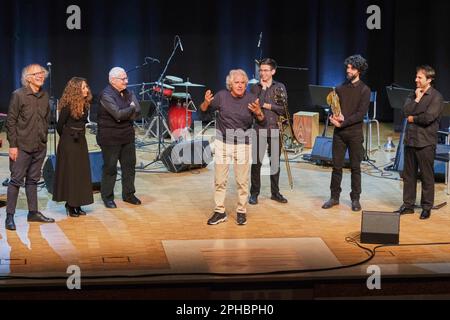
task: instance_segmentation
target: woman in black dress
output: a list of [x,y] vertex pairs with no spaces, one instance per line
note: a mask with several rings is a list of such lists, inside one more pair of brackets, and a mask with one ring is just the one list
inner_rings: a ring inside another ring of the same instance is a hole
[[82,78],[74,77],[68,82],[58,105],[59,112],[59,118],[57,124],[57,131],[60,136],[60,140],[57,149],[53,200],[59,202],[66,201],[66,213],[72,217],[76,217],[87,214],[80,206],[93,204],[93,197],[89,156],[85,134],[85,124],[87,123],[88,111],[92,97],[89,87],[86,80]]

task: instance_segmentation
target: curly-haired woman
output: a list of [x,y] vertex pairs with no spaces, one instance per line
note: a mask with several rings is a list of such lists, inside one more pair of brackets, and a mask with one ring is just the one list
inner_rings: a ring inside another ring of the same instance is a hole
[[80,207],[93,203],[93,197],[89,157],[85,133],[85,125],[87,121],[88,111],[92,97],[89,87],[86,80],[82,78],[74,77],[68,82],[58,105],[59,112],[59,118],[57,124],[57,129],[58,133],[61,137],[57,149],[53,200],[59,202],[66,201],[66,213],[72,217],[76,217],[87,214]]

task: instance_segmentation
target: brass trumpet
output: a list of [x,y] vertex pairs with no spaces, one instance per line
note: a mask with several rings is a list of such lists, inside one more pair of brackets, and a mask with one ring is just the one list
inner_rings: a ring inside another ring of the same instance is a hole
[[285,114],[278,117],[278,121],[277,121],[280,133],[280,137],[283,155],[284,154],[286,169],[291,189],[293,189],[293,180],[290,165],[289,163],[288,150],[292,150],[297,153],[300,152],[303,146],[300,142],[298,142],[293,132],[290,115],[288,108],[287,97],[286,92],[280,87],[275,89],[274,99],[275,103],[284,107]]
[[334,116],[339,117],[341,114],[341,109],[339,96],[337,94],[334,88],[333,87],[333,91],[330,92],[327,97],[327,103],[331,108],[332,112]]

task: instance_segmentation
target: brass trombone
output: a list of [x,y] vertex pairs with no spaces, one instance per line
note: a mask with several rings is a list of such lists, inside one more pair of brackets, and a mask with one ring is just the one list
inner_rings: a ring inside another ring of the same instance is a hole
[[275,90],[274,99],[275,103],[284,107],[284,115],[279,116],[277,121],[280,133],[280,137],[282,149],[284,155],[289,184],[292,190],[294,185],[289,160],[288,153],[288,149],[293,151],[297,153],[300,152],[303,146],[296,138],[293,132],[290,115],[288,108],[287,96],[286,93],[282,87],[277,87]]

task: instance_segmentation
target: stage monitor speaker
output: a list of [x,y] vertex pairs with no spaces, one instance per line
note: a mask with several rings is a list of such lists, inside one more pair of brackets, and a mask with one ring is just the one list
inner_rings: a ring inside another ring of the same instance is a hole
[[[91,172],[91,177],[93,190],[100,190],[101,179],[102,175],[102,171],[103,161],[102,154],[99,150],[99,152],[95,152],[89,153],[90,166]],[[43,175],[46,187],[49,193],[53,195],[53,185],[56,163],[56,159],[55,155],[49,155],[44,165],[43,170]]]
[[313,112],[307,112],[301,111],[294,114],[293,119],[293,129],[295,136],[299,142],[303,144],[305,148],[311,149],[314,146],[316,137],[319,136],[319,113]]
[[161,159],[166,168],[171,172],[176,173],[194,169],[205,168],[212,160],[211,148],[208,141],[206,140],[197,139],[197,140],[184,141],[172,144],[163,151],[161,155]]
[[[319,164],[325,164],[332,165],[332,147],[333,139],[329,137],[318,136],[315,141],[312,151],[311,155],[310,160],[318,163]],[[347,168],[350,165],[349,154],[347,149],[345,156],[344,164]]]
[[399,244],[400,220],[400,214],[398,213],[387,212],[369,211],[362,211],[361,232],[361,243],[374,244]]

